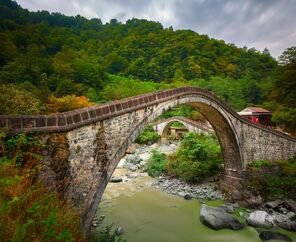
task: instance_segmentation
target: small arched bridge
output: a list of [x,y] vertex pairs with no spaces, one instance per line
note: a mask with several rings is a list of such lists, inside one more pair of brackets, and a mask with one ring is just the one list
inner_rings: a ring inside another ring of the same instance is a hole
[[165,119],[159,120],[157,123],[153,124],[153,128],[161,137],[161,141],[162,143],[166,143],[167,139],[167,134],[170,127],[172,123],[177,122],[179,122],[184,125],[185,128],[190,132],[203,133],[207,133],[214,132],[214,130],[205,123],[198,122],[184,117],[178,116],[174,116],[176,117],[172,117]]
[[183,87],[170,90],[159,91],[112,102],[106,104],[63,113],[54,115],[24,116],[0,116],[0,127],[14,133],[21,132],[34,132],[48,147],[44,152],[44,158],[40,165],[40,176],[48,187],[54,187],[64,195],[66,199],[72,202],[80,211],[85,231],[89,229],[104,190],[115,168],[127,149],[145,127],[157,117],[170,108],[183,104],[188,104],[195,108],[209,121],[217,136],[221,147],[224,160],[225,174],[220,186],[234,199],[242,199],[243,191],[244,172],[248,163],[254,160],[274,160],[292,158],[296,153],[296,141],[293,137],[266,127],[255,124],[241,117],[217,97],[210,92],[196,87]]

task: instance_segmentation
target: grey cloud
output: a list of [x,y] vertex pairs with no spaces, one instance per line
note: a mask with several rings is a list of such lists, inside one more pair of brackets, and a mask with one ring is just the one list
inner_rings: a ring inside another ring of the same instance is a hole
[[123,22],[133,17],[158,21],[162,23],[165,27],[172,26],[176,29],[191,29],[199,33],[208,35],[214,38],[223,39],[227,42],[234,43],[239,47],[246,46],[262,50],[266,47],[270,50],[271,54],[276,57],[280,55],[284,49],[296,44],[296,1],[292,0],[53,0],[49,1],[45,0],[17,0],[18,3],[24,7],[33,10],[40,10],[45,9],[52,12],[61,12],[67,15],[75,15],[79,14],[89,18],[96,17],[101,18],[103,22],[107,22],[114,17]]

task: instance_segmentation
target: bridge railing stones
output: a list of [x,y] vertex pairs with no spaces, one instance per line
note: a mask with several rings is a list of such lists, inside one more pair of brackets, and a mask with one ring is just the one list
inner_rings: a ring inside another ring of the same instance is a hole
[[195,87],[183,87],[178,88],[149,93],[123,99],[104,104],[56,114],[50,115],[0,115],[0,129],[6,129],[8,133],[31,132],[47,133],[54,132],[62,132],[72,130],[86,125],[117,116],[150,106],[158,103],[188,95],[200,95],[205,97],[211,101],[214,102],[241,121],[247,124],[274,134],[290,140],[296,141],[295,138],[284,133],[267,127],[262,125],[253,123],[247,119],[240,116],[234,111],[230,107],[211,92],[207,90]]

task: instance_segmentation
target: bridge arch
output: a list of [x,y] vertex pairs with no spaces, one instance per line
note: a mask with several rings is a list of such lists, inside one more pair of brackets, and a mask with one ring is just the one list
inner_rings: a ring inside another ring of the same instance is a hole
[[80,211],[85,232],[89,229],[92,221],[105,188],[111,176],[119,161],[124,155],[127,149],[147,125],[170,108],[183,104],[187,104],[197,109],[209,121],[217,136],[221,147],[225,167],[223,180],[221,184],[224,189],[233,199],[241,199],[243,195],[243,182],[244,172],[247,164],[253,160],[266,160],[287,159],[296,155],[296,141],[293,137],[260,125],[254,124],[241,117],[217,97],[210,92],[196,87],[183,87],[129,98],[102,105],[54,115],[42,116],[0,116],[0,128],[5,128],[12,133],[23,132],[34,132],[39,134],[44,142],[52,142],[56,136],[63,136],[58,142],[65,142],[62,147],[68,147],[68,156],[60,170],[55,155],[56,150],[48,150],[46,158],[43,162],[50,177],[44,175],[45,183],[48,178],[48,184],[53,181],[52,176],[56,176],[57,181],[61,175],[61,171],[67,175],[67,180],[61,182],[62,190],[66,199],[70,200]]
[[[86,225],[91,223],[92,219],[90,221],[89,219],[96,209],[98,204],[109,181],[120,160],[124,155],[128,148],[145,128],[154,120],[163,113],[172,108],[182,104],[188,104],[197,109],[209,121],[217,136],[220,144],[224,163],[224,168],[225,176],[235,179],[234,183],[237,183],[232,187],[233,199],[241,199],[241,182],[245,166],[243,160],[242,152],[240,150],[240,143],[234,126],[228,114],[220,105],[210,98],[192,94],[183,96],[177,99],[170,100],[145,108],[144,113],[139,120],[137,125],[133,126],[129,133],[127,135],[121,142],[116,144],[117,149],[113,149],[112,145],[106,147],[112,154],[107,157],[107,165],[99,181],[100,187],[92,204],[92,208],[85,215],[84,220]],[[112,125],[110,128],[113,129]]]
[[197,122],[193,120],[183,117],[179,116],[175,116],[166,119],[162,119],[157,122],[153,124],[153,128],[161,137],[161,141],[162,143],[166,143],[167,139],[167,134],[170,127],[171,127],[172,123],[177,122],[181,123],[189,132],[206,133],[213,132],[213,129],[204,123]]

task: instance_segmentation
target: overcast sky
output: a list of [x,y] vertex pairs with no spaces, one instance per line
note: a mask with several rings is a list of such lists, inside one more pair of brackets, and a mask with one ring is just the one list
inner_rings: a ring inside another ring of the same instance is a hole
[[147,19],[161,22],[166,27],[173,26],[174,29],[191,29],[199,33],[206,34],[213,38],[222,39],[229,43],[233,43],[240,47],[246,46],[249,48],[254,47],[261,51],[266,47],[274,57],[278,57],[285,48],[296,45],[296,0],[16,0],[23,7],[34,11],[39,10],[47,10],[51,12],[60,12],[66,15],[75,15],[79,14],[88,18],[100,18],[103,22],[107,22],[114,17],[123,22],[134,17]]

